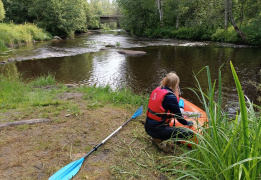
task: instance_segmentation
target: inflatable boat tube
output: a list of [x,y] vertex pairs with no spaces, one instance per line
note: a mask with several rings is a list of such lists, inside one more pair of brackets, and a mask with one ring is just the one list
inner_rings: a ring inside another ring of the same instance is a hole
[[[176,120],[175,121],[175,126],[177,127],[181,127],[188,128],[194,131],[195,132],[201,132],[200,128],[198,128],[198,125],[203,128],[207,126],[208,125],[208,121],[207,117],[206,112],[184,98],[180,98],[179,103],[180,108],[184,118],[188,121],[193,121],[194,125],[190,127],[186,126],[183,125]],[[195,136],[191,138],[191,140],[197,143],[199,142]],[[193,145],[189,144],[187,145],[193,147],[191,146]],[[186,142],[181,142],[184,143]]]

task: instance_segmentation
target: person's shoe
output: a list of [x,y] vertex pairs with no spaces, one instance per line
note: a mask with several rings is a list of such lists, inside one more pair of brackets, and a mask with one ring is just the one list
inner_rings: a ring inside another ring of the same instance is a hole
[[166,146],[168,145],[164,142],[162,141],[164,140],[159,139],[151,138],[152,142],[154,142],[157,146],[158,148],[167,153],[173,152],[173,148],[169,147],[171,146]]

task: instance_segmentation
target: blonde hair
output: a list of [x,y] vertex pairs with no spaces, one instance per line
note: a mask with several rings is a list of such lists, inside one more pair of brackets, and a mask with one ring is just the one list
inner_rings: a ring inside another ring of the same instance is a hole
[[177,91],[177,87],[180,81],[180,80],[176,73],[172,72],[171,72],[161,81],[161,85],[159,86],[164,87],[166,86],[170,88],[175,92]]

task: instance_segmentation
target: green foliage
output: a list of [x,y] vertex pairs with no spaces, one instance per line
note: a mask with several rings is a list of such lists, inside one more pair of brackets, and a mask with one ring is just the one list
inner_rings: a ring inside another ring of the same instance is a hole
[[242,31],[244,31],[247,35],[247,37],[248,43],[256,45],[260,45],[261,43],[261,24],[260,17],[261,19],[261,14],[255,18],[251,20],[250,21],[248,24],[242,27]]
[[0,75],[0,105],[1,109],[6,108],[13,108],[18,104],[22,102],[27,100],[26,93],[24,92],[29,91],[29,90],[27,86],[23,86],[25,85],[18,79],[17,78],[5,77],[2,75]]
[[19,77],[17,78],[9,77],[2,75],[0,75],[0,105],[1,109],[9,109],[21,107],[39,106],[56,105],[60,103],[54,98],[56,94],[60,92],[62,90],[58,89],[51,89],[35,88],[35,84],[39,84],[39,79],[45,79],[46,83],[41,83],[41,85],[45,84],[46,85],[52,85],[53,81],[50,82],[50,76],[39,78],[36,80],[28,84],[24,83]]
[[2,0],[0,0],[0,21],[2,21],[5,17],[5,11],[4,6]]
[[119,5],[122,9],[122,12],[124,16],[121,20],[120,23],[123,28],[132,32],[133,34],[141,36],[145,35],[145,30],[151,28],[159,27],[160,23],[159,23],[157,15],[157,11],[155,8],[155,1],[153,0],[143,1],[135,0],[131,1],[127,0],[118,0]]
[[227,30],[223,29],[217,29],[215,33],[211,36],[211,38],[213,41],[228,42],[236,42],[240,41],[240,37],[238,35],[235,31],[233,26],[230,26]]
[[20,24],[27,22],[32,22],[33,18],[33,17],[30,16],[28,12],[28,8],[31,6],[34,1],[35,0],[1,0],[3,1],[6,13],[5,23],[6,22],[11,22],[15,23]]
[[45,29],[53,35],[57,35],[63,37],[68,37],[76,31],[85,31],[86,23],[86,18],[87,2],[83,0],[62,0],[64,1],[58,0],[49,1],[41,0],[35,0],[32,4],[29,9],[29,13],[31,16],[38,17],[33,21],[41,27]]
[[8,49],[5,44],[4,41],[0,40],[0,51],[6,51]]
[[50,36],[41,29],[37,28],[37,26],[32,24],[17,25],[11,24],[7,24],[3,23],[1,24],[0,25],[0,44],[1,50],[5,50],[5,47],[8,46],[12,46],[15,44],[25,43],[29,43],[33,41],[32,40],[42,41],[51,39]]
[[145,35],[148,37],[153,38],[175,38],[174,34],[175,30],[173,27],[166,27],[164,28],[154,28],[148,29],[145,31]]
[[[221,83],[219,83],[218,92],[219,93],[215,93],[215,86],[216,82],[212,83],[208,67],[206,67],[207,71],[209,86],[208,94],[203,92],[197,79],[198,87],[200,92],[201,98],[204,103],[205,109],[209,120],[209,124],[208,128],[201,128],[200,126],[201,133],[196,134],[198,140],[198,144],[194,144],[195,148],[193,150],[186,153],[181,156],[174,156],[173,158],[176,163],[174,168],[168,168],[168,171],[172,171],[172,174],[178,174],[181,179],[185,177],[189,179],[219,179],[217,180],[230,179],[240,180],[247,179],[252,180],[259,179],[261,176],[260,172],[261,160],[261,120],[260,114],[256,115],[253,106],[249,100],[245,104],[245,99],[237,75],[231,62],[232,73],[236,84],[239,97],[240,110],[240,114],[229,121],[224,112],[222,112],[220,100],[217,103],[213,101],[215,95],[218,94],[218,100],[221,99]],[[220,72],[218,81],[221,82],[221,70]]]
[[79,91],[84,93],[85,95],[85,99],[89,99],[93,101],[94,103],[88,106],[89,107],[91,108],[101,106],[100,102],[105,103],[112,103],[116,105],[129,105],[127,104],[135,105],[139,105],[143,104],[145,107],[147,104],[149,99],[145,98],[147,96],[140,95],[136,95],[126,88],[124,89],[113,91],[109,86],[103,87],[95,87],[97,86],[90,87],[84,86],[79,88]]
[[[139,36],[155,37],[166,38],[171,37],[185,39],[206,40],[210,40],[226,42],[242,43],[241,37],[237,35],[235,29],[231,27],[227,30],[223,30],[225,27],[224,13],[225,9],[224,0],[211,1],[199,0],[194,1],[184,0],[163,0],[163,21],[162,23],[165,27],[160,26],[159,12],[157,4],[154,4],[158,2],[150,0],[145,2],[140,0],[131,1],[127,0],[118,0],[122,13],[124,16],[121,21],[121,26],[125,29]],[[249,44],[261,44],[260,40],[261,35],[260,13],[261,3],[258,1],[232,1],[233,11],[233,15],[237,25],[246,35]],[[229,23],[229,18],[227,18],[227,22]],[[168,29],[167,27],[172,27]],[[174,29],[173,31],[169,29]]]
[[93,0],[89,3],[88,4],[87,17],[87,21],[88,29],[95,29],[102,28],[104,28],[99,26],[103,25],[105,24],[100,24],[100,16],[103,15],[118,15],[118,7],[116,2],[115,1],[105,0]]
[[200,40],[204,39],[209,40],[210,38],[210,34],[211,36],[212,31],[205,28],[199,27],[192,27],[194,28],[190,27],[192,28],[180,28],[174,32],[174,36],[177,38],[182,39],[191,39]]
[[210,37],[212,33],[212,31],[206,28],[200,28],[202,27],[195,28],[197,27],[191,28],[187,28],[183,27],[183,28],[176,29],[172,27],[163,27],[165,28],[148,29],[145,31],[145,35],[151,38],[173,38],[184,39],[205,40],[210,40]]
[[34,81],[30,82],[31,85],[35,87],[42,87],[51,85],[55,85],[57,83],[54,77],[53,76],[49,74],[50,75],[45,76],[41,76],[35,79]]

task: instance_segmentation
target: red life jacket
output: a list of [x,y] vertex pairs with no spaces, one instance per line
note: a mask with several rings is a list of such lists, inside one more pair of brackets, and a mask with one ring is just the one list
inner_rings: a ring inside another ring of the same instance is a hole
[[170,114],[170,111],[167,111],[163,108],[162,103],[164,98],[167,93],[171,93],[174,94],[174,93],[165,89],[161,89],[161,87],[157,87],[151,94],[148,106],[148,109],[147,114],[148,118],[155,120],[155,121],[159,121],[166,120],[167,124],[169,122],[172,117],[173,119],[173,115]]

